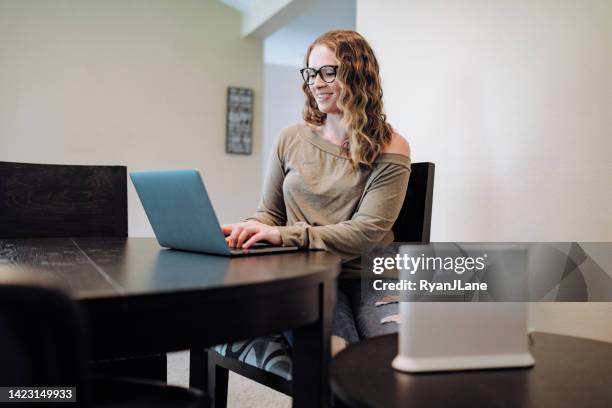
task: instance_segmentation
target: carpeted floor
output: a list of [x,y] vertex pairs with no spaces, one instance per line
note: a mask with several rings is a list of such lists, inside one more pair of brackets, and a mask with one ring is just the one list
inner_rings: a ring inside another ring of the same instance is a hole
[[[238,375],[230,372],[229,381],[228,408],[287,408],[291,407],[291,398]],[[188,387],[189,369],[189,351],[173,353],[168,353],[168,384]]]

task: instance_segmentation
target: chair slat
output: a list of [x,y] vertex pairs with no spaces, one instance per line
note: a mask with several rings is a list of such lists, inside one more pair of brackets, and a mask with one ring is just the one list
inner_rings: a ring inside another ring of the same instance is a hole
[[91,237],[95,236],[126,237],[128,232],[127,215],[127,168],[123,166],[92,166],[39,164],[0,162],[0,238],[63,237]]

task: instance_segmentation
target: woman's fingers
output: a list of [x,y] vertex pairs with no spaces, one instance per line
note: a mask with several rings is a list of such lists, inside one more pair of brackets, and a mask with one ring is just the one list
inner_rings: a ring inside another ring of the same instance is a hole
[[239,225],[236,225],[232,230],[229,239],[228,243],[230,247],[236,247],[237,240],[239,236],[243,229],[243,227]]
[[243,222],[226,224],[221,225],[221,228],[225,236],[229,236],[236,228],[243,228],[248,226],[257,225],[264,225],[260,223],[260,222],[252,220],[251,220]]
[[248,238],[254,234],[258,233],[261,229],[261,227],[259,226],[246,226],[242,231],[238,237],[236,244],[236,247],[241,248],[242,248],[244,243]]
[[229,236],[236,225],[237,224],[225,224],[221,226],[224,236]]
[[266,232],[264,231],[259,231],[251,236],[242,246],[243,249],[247,249],[249,248],[256,243],[260,241],[265,240]]
[[251,220],[244,222],[229,224],[223,224],[221,228],[224,234],[226,241],[230,247],[240,247],[247,240],[249,236],[255,233],[266,225],[256,221]]

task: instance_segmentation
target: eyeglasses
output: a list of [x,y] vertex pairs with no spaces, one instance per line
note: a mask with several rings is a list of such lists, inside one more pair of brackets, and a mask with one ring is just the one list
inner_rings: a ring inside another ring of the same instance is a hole
[[324,65],[317,70],[313,68],[304,68],[300,70],[300,72],[304,81],[307,85],[313,85],[318,74],[324,82],[329,83],[333,83],[336,77],[338,65]]

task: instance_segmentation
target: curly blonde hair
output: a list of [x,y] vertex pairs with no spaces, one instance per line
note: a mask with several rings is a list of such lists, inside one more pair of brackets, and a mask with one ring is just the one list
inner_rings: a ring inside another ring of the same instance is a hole
[[[347,30],[334,30],[326,33],[317,38],[309,47],[306,54],[306,67],[312,49],[317,45],[325,45],[333,52],[339,63],[337,78],[341,89],[338,100],[338,106],[342,113],[344,123],[347,128],[347,135],[342,145],[342,149],[354,167],[365,166],[370,167],[382,152],[383,147],[391,140],[393,129],[387,121],[383,108],[381,83],[379,73],[379,66],[372,49],[364,37],[355,31]],[[308,85],[304,83],[302,87],[306,99],[302,118],[310,125],[319,126],[324,124],[327,115],[319,110]]]

